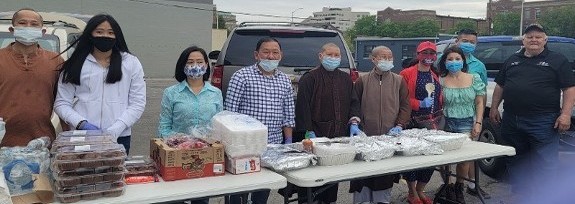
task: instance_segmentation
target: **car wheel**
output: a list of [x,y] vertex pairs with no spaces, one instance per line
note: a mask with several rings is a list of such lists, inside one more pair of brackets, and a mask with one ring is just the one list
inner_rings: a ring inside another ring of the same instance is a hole
[[[484,159],[479,162],[479,166],[482,171],[487,175],[495,179],[502,179],[506,173],[506,157],[498,157],[496,158],[492,158]],[[489,119],[486,118],[483,122],[483,127],[479,137],[479,141],[489,143],[496,144],[500,144],[504,145],[505,143],[502,138],[500,134],[500,130],[498,126],[495,126],[490,123]]]

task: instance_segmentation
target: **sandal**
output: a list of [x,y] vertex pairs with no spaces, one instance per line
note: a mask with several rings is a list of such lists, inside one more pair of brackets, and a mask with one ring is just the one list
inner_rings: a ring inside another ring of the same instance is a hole
[[422,202],[423,201],[418,198],[420,197],[409,196],[407,198],[409,204],[425,204]]

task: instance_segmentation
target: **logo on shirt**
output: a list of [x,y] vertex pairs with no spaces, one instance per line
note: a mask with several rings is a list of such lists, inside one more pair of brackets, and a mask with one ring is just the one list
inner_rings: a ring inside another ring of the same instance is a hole
[[513,62],[509,65],[511,66],[514,66],[519,65],[519,62],[517,61]]
[[549,64],[546,62],[542,62],[544,61],[540,62],[537,64],[538,66],[549,67]]

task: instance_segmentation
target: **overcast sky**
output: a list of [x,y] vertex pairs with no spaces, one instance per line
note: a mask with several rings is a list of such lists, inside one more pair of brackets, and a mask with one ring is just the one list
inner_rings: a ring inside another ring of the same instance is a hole
[[352,7],[352,11],[370,12],[374,16],[378,10],[383,10],[388,7],[405,10],[422,9],[436,10],[437,14],[442,15],[448,15],[462,17],[485,18],[487,4],[488,0],[213,0],[219,11],[237,12],[259,14],[267,14],[281,16],[285,18],[274,18],[236,14],[237,22],[250,21],[290,21],[291,12],[299,8],[304,8],[295,12],[293,16],[304,18],[313,15],[313,12],[321,11],[323,7]]

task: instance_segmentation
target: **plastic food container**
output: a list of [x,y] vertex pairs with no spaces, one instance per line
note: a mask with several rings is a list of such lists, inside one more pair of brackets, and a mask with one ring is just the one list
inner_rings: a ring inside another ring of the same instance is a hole
[[88,137],[97,136],[110,136],[112,135],[101,130],[73,130],[71,131],[66,131],[58,133],[58,137],[79,137],[84,136]]
[[153,160],[148,156],[131,156],[127,158],[126,159],[125,164],[126,168],[129,172],[150,171],[155,171],[155,164]]
[[53,146],[59,147],[62,146],[75,146],[79,145],[98,144],[114,144],[114,137],[110,135],[96,135],[94,136],[69,136],[57,137],[54,142]]
[[56,160],[66,160],[70,161],[79,160],[84,160],[88,159],[92,160],[96,159],[107,158],[126,157],[126,153],[123,145],[119,144],[92,144],[90,145],[58,146],[52,148],[52,152]]
[[125,171],[124,167],[120,166],[116,166],[118,167],[107,167],[87,168],[83,168],[77,169],[70,171],[62,171],[58,172],[56,171],[52,171],[52,173],[53,177],[63,177],[82,176],[94,174],[112,173],[121,172],[125,172]]
[[82,184],[68,187],[62,186],[59,185],[59,183],[55,183],[54,187],[55,193],[62,194],[75,194],[92,192],[101,191],[106,191],[119,189],[123,188],[126,184],[122,181],[117,181],[113,182],[109,182],[90,184]]
[[143,171],[135,171],[126,173],[124,180],[126,184],[138,184],[145,183],[158,182],[159,180],[155,170],[147,170]]
[[73,187],[79,185],[93,184],[105,182],[115,182],[123,180],[125,172],[110,172],[112,173],[93,174],[89,175],[79,176],[65,177],[55,176],[55,186],[66,187]]
[[55,193],[55,197],[63,203],[70,203],[77,202],[81,200],[92,200],[104,197],[116,197],[121,196],[124,192],[124,188],[120,188],[118,189],[99,191],[86,193],[70,194],[63,194]]
[[65,171],[71,171],[80,168],[88,168],[107,167],[105,166],[112,167],[123,166],[125,160],[124,157],[114,157],[116,158],[111,158],[101,159],[103,158],[96,159],[74,160],[54,160],[52,163],[52,171],[58,171],[56,172]]

